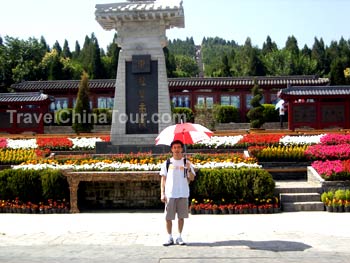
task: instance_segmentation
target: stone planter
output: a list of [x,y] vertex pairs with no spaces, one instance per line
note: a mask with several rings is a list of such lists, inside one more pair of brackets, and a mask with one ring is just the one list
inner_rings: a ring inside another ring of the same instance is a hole
[[220,214],[220,209],[213,209],[213,214]]
[[235,214],[235,209],[233,208],[228,208],[228,213],[231,214]]
[[326,206],[326,211],[329,212],[333,212],[333,207],[331,206]]

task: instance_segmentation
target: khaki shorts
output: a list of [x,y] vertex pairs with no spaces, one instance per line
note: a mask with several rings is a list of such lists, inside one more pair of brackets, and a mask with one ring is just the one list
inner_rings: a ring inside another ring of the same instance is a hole
[[166,204],[165,207],[165,216],[166,220],[174,220],[175,218],[175,214],[177,214],[177,216],[179,219],[188,218],[188,198],[170,198]]

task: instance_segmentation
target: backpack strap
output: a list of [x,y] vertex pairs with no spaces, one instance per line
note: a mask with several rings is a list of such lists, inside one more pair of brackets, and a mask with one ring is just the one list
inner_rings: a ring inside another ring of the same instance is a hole
[[170,159],[169,157],[166,161],[166,170],[168,173],[168,171],[170,164]]
[[186,161],[186,157],[183,158],[184,166],[184,178],[186,178],[187,174]]

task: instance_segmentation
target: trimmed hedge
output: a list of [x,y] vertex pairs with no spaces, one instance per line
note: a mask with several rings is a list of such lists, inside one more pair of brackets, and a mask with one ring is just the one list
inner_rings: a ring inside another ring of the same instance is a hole
[[239,122],[239,111],[236,107],[227,105],[216,105],[217,108],[216,109],[215,116],[216,114],[216,120],[218,123],[222,123]]
[[257,202],[255,201],[273,197],[274,193],[275,183],[270,173],[265,170],[257,168],[242,168],[238,169],[200,169],[197,174],[196,179],[191,186],[192,198],[204,199],[208,198],[219,201],[223,198],[228,201],[235,202]]
[[263,104],[264,109],[263,112],[265,122],[278,122],[280,121],[279,116],[279,111],[275,109],[275,105],[271,104]]
[[58,200],[62,200],[64,199],[69,200],[69,189],[66,177],[58,170],[53,170],[49,169],[45,170],[33,170],[11,169],[8,169],[0,171],[0,199],[5,200],[10,200],[18,197],[22,201],[26,202],[28,201],[36,203],[44,201],[48,199]]
[[[183,120],[185,122],[194,122],[194,115],[193,111],[189,108],[183,107],[175,107],[173,110],[173,112],[175,119],[174,118],[175,123],[180,123],[181,121],[181,117]],[[183,116],[185,118],[182,118]]]

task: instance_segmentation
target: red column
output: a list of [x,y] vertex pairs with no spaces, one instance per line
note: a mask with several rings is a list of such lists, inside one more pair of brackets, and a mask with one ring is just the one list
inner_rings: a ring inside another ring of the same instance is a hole
[[294,125],[292,116],[293,114],[292,115],[294,103],[291,99],[291,101],[287,101],[288,103],[288,128],[289,130],[293,130],[293,132],[295,128]]
[[350,129],[350,98],[348,98],[347,100],[346,98],[345,105],[345,127],[343,128]]

